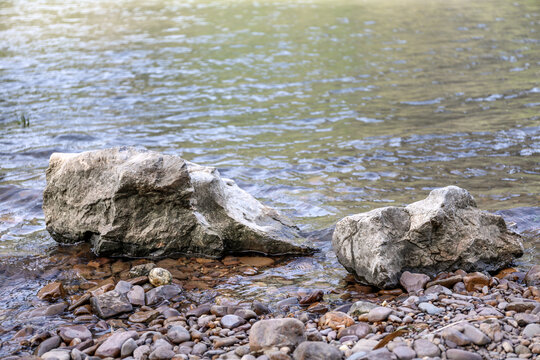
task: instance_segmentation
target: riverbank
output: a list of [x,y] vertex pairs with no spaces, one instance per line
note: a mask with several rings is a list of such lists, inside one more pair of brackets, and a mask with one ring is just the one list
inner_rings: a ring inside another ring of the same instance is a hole
[[[41,354],[43,358],[80,359],[95,356],[116,358],[120,357],[140,359],[267,359],[313,359],[313,353],[324,353],[327,359],[395,358],[402,359],[427,356],[454,359],[475,359],[534,358],[539,352],[540,327],[539,323],[540,293],[537,286],[526,286],[525,272],[510,269],[491,277],[463,273],[441,274],[415,295],[402,288],[378,291],[371,287],[359,285],[350,277],[345,277],[340,285],[331,290],[320,290],[296,288],[287,293],[271,294],[261,302],[255,299],[248,301],[232,294],[225,285],[243,277],[255,276],[262,271],[291,261],[291,259],[259,257],[226,257],[221,260],[195,259],[163,259],[154,265],[170,270],[173,279],[166,291],[149,283],[147,277],[135,272],[146,260],[127,261],[108,258],[96,258],[83,264],[78,261],[84,256],[82,248],[80,254],[57,255],[58,266],[48,274],[53,282],[63,286],[48,285],[49,296],[33,294],[32,307],[14,317],[4,312],[0,333],[3,343],[1,356],[17,358]],[[251,334],[256,323],[278,318],[299,320],[301,325],[296,331],[298,341],[288,344],[272,344],[276,332],[293,330],[298,323],[288,323],[278,329],[260,331],[257,336]],[[124,300],[105,303],[120,313],[104,319],[105,309],[99,316],[90,304],[90,298],[117,292],[131,294]],[[295,350],[297,344],[309,341]]]

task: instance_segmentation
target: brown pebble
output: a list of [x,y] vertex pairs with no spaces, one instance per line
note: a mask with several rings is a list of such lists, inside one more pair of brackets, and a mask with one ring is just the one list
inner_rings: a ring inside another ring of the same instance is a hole
[[65,292],[62,283],[58,282],[52,282],[41,288],[37,294],[37,296],[39,299],[51,301],[57,299],[62,298],[65,296]]

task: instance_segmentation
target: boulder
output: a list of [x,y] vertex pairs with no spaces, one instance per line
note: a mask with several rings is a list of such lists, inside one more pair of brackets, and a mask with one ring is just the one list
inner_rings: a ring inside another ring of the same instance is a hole
[[52,153],[46,174],[47,182],[43,197],[43,206],[47,230],[56,241],[62,243],[90,242],[95,253],[102,256],[159,257],[175,254],[188,254],[218,257],[230,252],[248,251],[269,254],[305,254],[314,251],[304,244],[296,228],[275,210],[265,206],[239,187],[231,180],[222,178],[215,168],[196,165],[176,156],[127,147],[122,147],[74,154]]
[[494,271],[508,266],[516,258],[523,254],[523,245],[519,235],[508,230],[502,217],[477,209],[474,199],[467,191],[454,185],[433,190],[426,199],[411,204],[405,207],[386,207],[346,217],[337,223],[333,236],[332,245],[341,264],[361,282],[383,288],[393,288],[399,284],[400,275],[406,271],[434,276],[440,272],[461,269],[468,271]]

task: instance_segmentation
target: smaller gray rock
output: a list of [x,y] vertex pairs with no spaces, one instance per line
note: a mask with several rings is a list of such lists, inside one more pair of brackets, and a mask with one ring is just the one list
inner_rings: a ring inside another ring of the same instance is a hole
[[132,288],[133,286],[134,285],[129,282],[121,280],[116,284],[115,289],[115,290],[123,294],[125,294],[129,292]]
[[340,350],[333,346],[323,342],[319,342],[305,341],[298,346],[294,352],[293,355],[294,360],[342,360],[342,354]]
[[192,353],[194,355],[200,356],[204,354],[207,350],[208,349],[207,345],[201,342],[199,342],[193,346]]
[[103,342],[95,351],[95,356],[102,357],[116,357],[120,355],[122,346],[124,342],[131,338],[136,339],[139,337],[136,331],[117,331]]
[[57,348],[60,344],[62,340],[59,336],[53,336],[43,341],[38,347],[36,351],[36,355],[39,357],[53,349]]
[[129,272],[129,276],[133,278],[143,276],[147,276],[153,268],[157,266],[153,263],[147,263],[145,264],[144,264],[133,266]]
[[347,336],[355,336],[359,339],[363,338],[372,332],[371,326],[365,323],[360,322],[358,323],[346,328],[340,329],[338,333],[338,339],[341,339]]
[[180,294],[182,290],[179,286],[172,284],[174,285],[166,285],[160,286],[150,290],[146,294],[146,305],[152,305],[157,304],[165,300],[171,299]]
[[479,345],[485,345],[491,342],[491,339],[485,334],[481,331],[475,327],[469,324],[464,324],[463,327],[463,334],[473,342],[474,344]]
[[514,320],[516,320],[519,326],[525,326],[528,324],[536,323],[540,322],[540,318],[538,315],[527,313],[518,313],[514,315]]
[[402,345],[395,347],[393,350],[394,355],[396,356],[398,360],[410,360],[415,358],[416,356],[416,352],[412,349],[407,346],[403,345]]
[[446,340],[448,340],[460,346],[465,346],[470,344],[471,340],[461,332],[459,331],[454,327],[450,327],[442,331],[442,337]]
[[424,357],[438,357],[440,354],[440,349],[435,345],[428,340],[424,339],[419,339],[414,341],[414,349],[416,353],[417,357],[423,358]]
[[55,349],[41,355],[41,359],[46,360],[71,360],[70,350],[64,349]]
[[416,293],[424,289],[424,287],[431,278],[427,275],[419,273],[413,273],[406,271],[400,276],[400,283],[403,287],[408,293]]
[[443,309],[433,305],[433,304],[425,302],[423,302],[418,305],[418,307],[419,309],[426,313],[427,313],[431,315],[435,315],[440,313],[444,310]]
[[133,353],[133,357],[135,360],[139,360],[146,359],[148,355],[150,352],[150,346],[146,345],[142,345],[135,349]]
[[392,360],[392,354],[388,349],[384,348],[379,348],[381,349],[373,350],[366,354],[367,355],[361,359],[372,360]]
[[253,352],[269,349],[273,347],[285,347],[294,348],[302,342],[306,341],[306,337],[305,332],[304,325],[300,320],[289,318],[279,319],[261,320],[253,324],[250,330],[249,337],[249,342],[250,350]]
[[228,329],[232,329],[244,324],[246,321],[242,318],[240,316],[234,315],[226,315],[224,316],[223,316],[220,322],[223,327]]
[[130,312],[133,308],[131,304],[125,295],[115,290],[112,290],[101,295],[95,296],[91,298],[91,303],[94,310],[101,318],[105,319],[126,312]]
[[425,290],[424,295],[433,294],[437,295],[441,293],[448,295],[451,295],[452,293],[453,292],[449,289],[441,285],[433,285]]
[[450,349],[446,351],[446,353],[447,359],[452,360],[482,360],[482,356],[478,354],[469,351],[458,349]]
[[169,340],[175,344],[179,344],[190,340],[191,338],[190,334],[184,327],[177,325],[175,325],[170,328],[167,333],[167,338],[168,336]]
[[379,306],[369,311],[368,315],[367,315],[369,323],[370,322],[378,322],[386,320],[388,317],[393,311],[391,308]]
[[524,280],[528,287],[529,286],[540,286],[540,265],[535,265],[531,267],[531,268],[526,274]]
[[368,301],[364,301],[360,300],[352,304],[352,305],[347,314],[351,316],[359,316],[363,314],[368,313],[373,309],[377,308],[379,306],[376,304]]
[[62,339],[64,341],[69,344],[73,339],[78,338],[83,341],[87,340],[92,338],[92,334],[85,326],[81,325],[74,325],[72,326],[64,326],[59,329],[59,335]]
[[149,360],[168,360],[175,356],[175,352],[169,348],[165,346],[160,346],[155,349],[155,350],[151,352],[149,356]]
[[540,325],[538,324],[529,324],[523,329],[522,336],[528,338],[532,338],[536,336],[540,336]]
[[144,290],[141,286],[137,285],[135,285],[128,291],[126,295],[129,301],[132,305],[140,306],[144,306],[145,304],[145,294]]
[[124,358],[133,354],[133,353],[138,346],[135,340],[131,338],[130,338],[124,342],[121,348],[121,357]]

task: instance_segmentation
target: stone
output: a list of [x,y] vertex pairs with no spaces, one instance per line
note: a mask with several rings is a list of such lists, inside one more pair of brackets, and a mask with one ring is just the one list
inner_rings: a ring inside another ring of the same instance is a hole
[[392,354],[388,349],[384,348],[380,348],[380,349],[370,351],[370,352],[365,355],[362,359],[369,360],[393,360]]
[[144,290],[141,286],[137,285],[136,285],[132,287],[132,289],[128,291],[126,295],[128,299],[128,300],[132,305],[143,306],[145,305],[145,294]]
[[36,352],[36,356],[40,357],[44,354],[60,346],[62,339],[58,336],[53,336],[41,342],[41,344],[37,347]]
[[293,360],[342,360],[342,354],[340,350],[333,346],[322,342],[305,341],[300,344],[296,349],[293,354]]
[[60,327],[59,331],[59,335],[65,343],[70,343],[73,339],[78,338],[83,341],[87,340],[92,338],[92,334],[86,326],[80,325],[75,325],[71,326],[64,326]]
[[400,283],[403,287],[408,293],[416,293],[424,289],[425,285],[431,279],[428,275],[417,273],[412,273],[408,271],[404,271],[400,278]]
[[165,285],[154,288],[146,292],[146,305],[154,305],[166,300],[172,299],[174,297],[180,294],[182,290],[179,286],[174,284],[170,285]]
[[456,345],[463,346],[469,345],[471,343],[471,339],[470,339],[465,335],[454,327],[450,327],[442,331],[442,337],[446,340],[448,340],[456,344]]
[[71,360],[71,358],[70,351],[66,349],[55,349],[41,355],[41,359],[44,360]]
[[471,342],[477,345],[485,345],[491,342],[491,339],[485,334],[483,332],[472,325],[468,324],[463,324],[463,333],[465,336],[471,340]]
[[424,302],[418,304],[418,308],[424,312],[429,314],[431,315],[435,315],[440,313],[444,310],[430,303]]
[[505,222],[501,216],[478,210],[472,196],[465,190],[455,186],[447,187],[433,190],[426,199],[403,207],[386,207],[346,217],[338,222],[333,234],[332,245],[340,263],[362,283],[376,286],[380,288],[393,288],[397,286],[401,275],[405,270],[432,276],[444,271],[448,272],[460,269],[467,271],[494,271],[507,266],[516,258],[523,254],[523,246],[520,236],[507,229]]
[[273,347],[288,347],[292,349],[302,342],[306,341],[306,337],[303,323],[297,319],[287,318],[277,319],[261,320],[254,323],[250,330],[249,337],[249,342],[250,350],[253,352],[269,349]]
[[399,360],[410,360],[415,358],[416,356],[416,352],[407,346],[405,345],[395,347],[392,351],[397,358]]
[[129,316],[129,321],[133,322],[134,323],[149,323],[160,315],[159,311],[155,310],[150,310],[152,311],[142,311],[136,312]]
[[191,336],[189,332],[183,327],[179,325],[173,325],[175,326],[171,326],[167,332],[167,337],[171,342],[175,344],[179,344],[190,340]]
[[515,301],[506,305],[506,306],[505,310],[508,311],[525,312],[528,310],[532,310],[536,307],[536,303],[532,302],[520,301]]
[[132,267],[129,272],[129,276],[132,278],[136,278],[146,276],[148,276],[151,270],[156,267],[156,264],[151,262],[151,263],[140,264]]
[[162,268],[156,267],[151,270],[148,275],[149,281],[153,286],[157,287],[163,285],[167,285],[171,283],[172,279],[172,274],[167,270]]
[[524,278],[524,282],[529,286],[540,286],[540,265],[533,265],[526,274]]
[[60,314],[64,312],[67,308],[67,304],[63,303],[60,303],[47,306],[43,306],[23,313],[19,315],[19,318],[32,318],[45,316],[52,316]]
[[92,305],[94,312],[99,316],[104,319],[126,312],[130,312],[133,308],[131,304],[125,295],[115,290],[110,291],[105,293],[104,294],[92,297],[90,301]]
[[121,357],[124,358],[132,355],[135,350],[138,346],[136,342],[133,338],[129,338],[122,344],[121,351]]
[[483,359],[481,355],[468,351],[460,349],[450,349],[446,351],[446,355],[447,359],[452,360],[481,360]]
[[526,313],[518,313],[514,315],[514,320],[516,320],[519,326],[524,326],[528,324],[540,322],[540,318],[538,315]]
[[519,345],[517,345],[514,350],[516,354],[521,355],[525,354],[529,354],[532,352],[528,349],[529,348],[521,344]]
[[490,278],[486,275],[479,272],[474,272],[463,277],[463,281],[465,285],[466,290],[470,292],[475,291],[481,291],[481,289],[485,286],[489,285]]
[[367,314],[367,318],[369,322],[377,322],[386,320],[388,317],[393,311],[393,309],[387,307],[383,307],[379,306],[379,307],[373,309]]
[[249,309],[242,308],[235,311],[234,314],[246,320],[247,320],[258,317],[257,316],[257,315],[254,311]]
[[315,250],[305,245],[297,228],[275,210],[263,205],[252,196],[238,187],[234,181],[222,178],[216,169],[191,163],[179,157],[128,147],[122,147],[73,154],[69,153],[55,153],[51,155],[46,175],[47,184],[43,196],[43,208],[47,230],[56,241],[62,243],[90,242],[94,252],[102,256],[156,257],[175,254],[201,254],[214,257],[219,257],[229,252],[249,251],[267,254],[309,254]]
[[65,292],[62,283],[58,282],[53,282],[48,284],[42,288],[38,291],[37,296],[39,299],[51,301],[52,300],[54,300],[65,297]]
[[431,281],[426,284],[426,287],[430,287],[436,285],[440,285],[446,287],[450,289],[451,288],[456,284],[462,281],[463,277],[459,275],[454,275],[448,277],[435,280]]
[[171,359],[175,356],[175,352],[171,349],[165,346],[160,346],[155,349],[155,350],[151,352],[149,356],[149,360],[167,360]]
[[129,282],[121,280],[119,280],[114,289],[119,292],[123,294],[127,294],[133,287],[133,284]]
[[355,336],[359,339],[363,338],[372,332],[371,328],[368,324],[364,323],[358,323],[348,327],[339,329],[338,333],[337,338],[340,339],[346,336]]
[[349,310],[348,310],[347,314],[351,316],[359,316],[363,314],[367,314],[370,311],[378,306],[377,304],[367,301],[360,300],[353,303]]
[[246,323],[246,320],[236,315],[229,314],[222,317],[223,318],[219,321],[224,328],[231,329],[235,328]]
[[536,336],[540,336],[540,325],[538,324],[529,324],[523,329],[522,334],[522,336],[528,338],[532,338]]
[[143,345],[136,348],[133,353],[133,358],[136,360],[146,360],[147,358],[147,356],[150,352],[150,346],[146,345]]
[[120,355],[122,346],[127,339],[138,339],[137,331],[117,331],[103,342],[95,351],[95,356],[102,357],[117,357]]
[[326,328],[330,328],[335,330],[348,327],[354,324],[354,320],[350,316],[345,313],[338,311],[330,311],[323,315],[319,320],[319,327],[324,329]]
[[414,341],[414,349],[416,353],[417,357],[421,358],[426,357],[438,357],[440,354],[440,349],[434,344],[428,340],[424,339],[419,339]]

